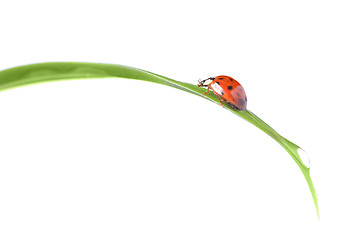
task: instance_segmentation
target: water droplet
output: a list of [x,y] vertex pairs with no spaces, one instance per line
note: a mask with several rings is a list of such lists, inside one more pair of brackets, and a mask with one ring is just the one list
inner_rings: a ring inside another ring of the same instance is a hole
[[310,168],[311,165],[310,160],[308,155],[303,149],[299,148],[298,149],[297,151],[300,157],[303,164],[308,168]]

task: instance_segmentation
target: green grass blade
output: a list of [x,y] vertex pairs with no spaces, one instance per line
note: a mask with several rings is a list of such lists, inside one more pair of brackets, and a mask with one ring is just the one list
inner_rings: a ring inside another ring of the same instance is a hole
[[[178,81],[143,70],[121,65],[94,63],[64,62],[52,62],[50,63],[40,63],[16,67],[0,71],[0,91],[17,87],[44,82],[63,80],[80,79],[107,78],[123,78],[147,81],[165,85],[179,89],[196,95],[211,101],[215,103],[220,104],[216,96],[212,93],[206,95],[202,95],[206,90],[195,85]],[[298,153],[299,147],[286,139],[280,135],[273,129],[249,110],[241,111],[237,111],[225,105],[225,108],[256,126],[275,140],[287,151],[297,164],[301,170],[309,186],[316,209],[319,218],[319,212],[316,192],[309,173],[309,169],[302,161]]]

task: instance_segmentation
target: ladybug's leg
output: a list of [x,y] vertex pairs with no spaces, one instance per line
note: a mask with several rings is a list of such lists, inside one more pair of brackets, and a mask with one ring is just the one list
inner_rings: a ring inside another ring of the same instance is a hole
[[209,93],[210,91],[210,86],[208,86],[207,92],[203,93],[203,95],[205,95]]
[[223,103],[225,100],[220,96],[216,94],[215,95],[218,99],[219,100],[222,107],[224,107],[223,104]]
[[225,101],[220,97],[218,95],[218,98],[222,107],[224,107],[223,102]]
[[[224,102],[226,101],[219,95],[218,95],[214,92],[213,92],[216,97],[217,97],[220,102],[221,106],[224,107],[223,105],[223,101]],[[207,92],[203,93],[203,95],[205,95],[209,93],[211,88],[211,86],[208,86],[208,88]]]

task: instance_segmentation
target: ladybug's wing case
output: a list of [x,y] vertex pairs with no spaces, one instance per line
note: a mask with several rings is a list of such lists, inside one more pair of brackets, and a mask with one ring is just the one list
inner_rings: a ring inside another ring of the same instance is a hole
[[227,100],[240,110],[245,110],[246,108],[247,102],[247,98],[244,90],[242,86],[240,85],[239,85],[232,91],[231,92],[231,96],[232,94],[231,100]]
[[240,110],[245,110],[246,108],[247,100],[246,95],[242,86],[235,80],[234,79],[227,76],[222,75],[217,77],[216,77],[212,83],[210,85],[211,88],[216,95],[220,96],[226,101],[232,105],[236,108]]
[[245,110],[246,108],[247,102],[247,98],[244,90],[242,86],[236,81],[232,79],[234,81],[225,81],[221,82],[223,89],[225,89],[224,93],[222,96],[223,98],[235,107],[239,109],[240,110]]

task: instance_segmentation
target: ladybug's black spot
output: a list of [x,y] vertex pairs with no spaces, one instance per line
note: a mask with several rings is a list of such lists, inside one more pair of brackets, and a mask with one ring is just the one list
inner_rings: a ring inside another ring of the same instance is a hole
[[221,80],[223,80],[223,77],[218,78]]
[[228,86],[228,88],[230,91],[233,87],[232,86]]
[[230,77],[230,81],[233,81],[232,77],[231,79]]
[[217,81],[216,84],[220,85],[219,81],[218,83]]
[[223,92],[222,90],[221,95],[224,95],[224,91]]

